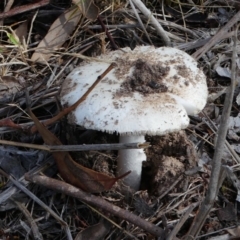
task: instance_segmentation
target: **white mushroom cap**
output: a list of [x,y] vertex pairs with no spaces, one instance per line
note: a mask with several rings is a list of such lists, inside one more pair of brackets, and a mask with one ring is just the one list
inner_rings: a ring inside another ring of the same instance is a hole
[[82,126],[88,129],[92,129],[109,132],[110,133],[117,132],[122,135],[143,134],[160,135],[186,128],[189,123],[189,119],[187,115],[195,114],[202,110],[206,103],[208,92],[207,90],[206,79],[203,73],[197,66],[197,62],[190,56],[184,52],[174,48],[164,47],[156,49],[150,46],[136,47],[133,51],[128,48],[111,52],[100,56],[99,61],[84,62],[69,74],[62,86],[61,99],[62,104],[70,106],[80,98],[93,83],[96,79],[110,64],[109,62],[116,62],[118,66],[109,73],[93,90],[88,96],[86,100],[78,106],[76,110],[70,114],[69,121]]
[[[116,132],[120,133],[120,142],[129,142],[144,141],[144,134],[157,135],[163,135],[169,132],[178,131],[187,127],[189,123],[188,114],[195,114],[202,110],[206,102],[208,93],[205,76],[201,70],[197,68],[197,62],[190,56],[184,52],[173,48],[164,47],[156,49],[153,47],[137,47],[132,51],[128,48],[116,51],[100,56],[98,61],[84,62],[71,73],[67,77],[62,87],[61,98],[62,104],[71,105],[75,103],[89,88],[103,71],[107,69],[111,62],[116,62],[118,66],[108,73],[106,77],[102,79],[88,96],[86,100],[78,106],[76,110],[69,115],[69,122],[80,125],[88,129],[94,129],[111,133]],[[124,178],[124,183],[136,190],[139,189],[142,167],[142,161],[146,161],[146,156],[143,149],[124,149],[119,151],[119,155],[117,171],[120,175],[131,169],[131,174]]]

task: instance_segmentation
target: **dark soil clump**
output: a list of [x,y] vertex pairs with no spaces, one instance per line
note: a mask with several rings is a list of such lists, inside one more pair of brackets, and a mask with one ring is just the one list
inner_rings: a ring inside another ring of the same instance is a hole
[[132,92],[136,91],[140,93],[145,95],[146,94],[156,93],[167,92],[168,89],[166,85],[162,82],[163,77],[167,75],[170,69],[167,65],[167,67],[159,65],[151,65],[144,61],[140,59],[139,59],[133,64],[135,64],[135,68],[131,77],[127,77],[129,78],[120,86],[123,88],[127,91]]

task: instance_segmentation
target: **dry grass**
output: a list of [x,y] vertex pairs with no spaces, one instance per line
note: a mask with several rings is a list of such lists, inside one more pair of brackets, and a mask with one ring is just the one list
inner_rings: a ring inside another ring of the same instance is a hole
[[[0,139],[27,143],[44,144],[39,134],[32,135],[28,131],[33,122],[26,112],[25,89],[29,91],[32,109],[40,120],[46,120],[56,115],[61,109],[59,101],[59,93],[61,85],[68,73],[84,59],[118,48],[129,47],[133,48],[138,45],[152,45],[159,47],[164,45],[162,37],[146,16],[136,9],[127,1],[95,1],[100,10],[101,19],[108,32],[103,32],[100,19],[92,22],[82,16],[75,30],[59,49],[48,49],[52,56],[41,64],[30,60],[39,42],[45,35],[53,22],[64,9],[69,7],[69,1],[57,1],[52,5],[40,9],[37,17],[36,10],[2,19],[3,25],[0,37]],[[198,58],[199,65],[204,71],[207,77],[210,96],[208,104],[202,113],[191,118],[191,123],[188,129],[184,132],[163,137],[149,137],[152,147],[147,150],[148,160],[144,165],[143,171],[142,190],[135,194],[118,184],[109,192],[104,192],[100,196],[111,203],[134,213],[165,230],[166,235],[159,239],[184,239],[206,193],[211,172],[211,162],[215,150],[214,145],[220,117],[222,112],[225,93],[219,94],[224,88],[230,85],[230,74],[234,27],[231,27],[221,38]],[[0,235],[2,239],[70,239],[88,228],[90,233],[103,232],[102,239],[156,239],[151,234],[117,217],[113,217],[107,212],[83,203],[74,198],[28,182],[22,176],[29,171],[40,171],[45,167],[44,174],[60,179],[50,153],[28,148],[0,145],[0,166],[6,173],[11,175],[38,198],[42,200],[49,208],[45,210],[33,201],[34,197],[24,193],[5,177],[1,176],[0,203]],[[176,1],[144,1],[145,5],[163,27],[173,46],[191,54],[208,45],[208,41],[237,13],[237,6],[234,1],[190,1]],[[220,191],[212,209],[200,233],[200,239],[208,239],[228,233],[228,229],[235,229],[229,233],[232,237],[237,233],[238,220],[237,193],[239,189],[229,179],[221,182]],[[66,144],[101,143],[112,143],[117,141],[117,136],[82,129],[75,126],[68,126],[66,118],[50,126],[50,130]],[[223,163],[232,167],[235,171],[230,177],[239,176],[239,108],[235,100],[240,91],[237,86],[231,112],[232,128],[227,137]],[[114,176],[116,168],[116,152],[109,150],[100,152],[94,151],[77,153],[73,154],[75,160],[88,167]],[[28,21],[27,30],[19,31],[27,37],[23,40],[15,32],[23,21]],[[10,119],[23,129],[17,129],[1,123],[1,119]],[[166,158],[172,158],[172,170],[162,164]],[[177,172],[176,161],[183,163],[185,167]],[[84,235],[84,239],[95,239],[93,235]],[[56,12],[52,17],[50,11]],[[1,11],[5,10],[0,4]]]

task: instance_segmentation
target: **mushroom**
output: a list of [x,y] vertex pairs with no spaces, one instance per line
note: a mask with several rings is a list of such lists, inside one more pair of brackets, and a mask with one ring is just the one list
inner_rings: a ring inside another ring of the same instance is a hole
[[[205,76],[202,71],[197,67],[197,63],[193,58],[183,51],[173,48],[167,47],[155,48],[151,46],[140,46],[132,50],[125,48],[100,56],[97,61],[85,61],[78,67],[71,72],[63,83],[61,94],[61,101],[63,105],[71,105],[77,101],[86,91],[96,79],[110,64],[110,62],[116,62],[117,66],[98,84],[88,96],[86,100],[81,104],[69,116],[69,123],[77,124],[89,129],[104,131],[111,133],[115,132],[119,134],[121,143],[138,142],[144,142],[145,135],[163,135],[172,132],[178,131],[187,127],[189,123],[188,115],[192,115],[196,114],[202,110],[206,103],[208,93]],[[117,170],[118,175],[130,170],[133,171],[122,181],[137,191],[140,185],[142,166],[142,162],[146,160],[146,155],[142,149],[128,149],[119,151]]]

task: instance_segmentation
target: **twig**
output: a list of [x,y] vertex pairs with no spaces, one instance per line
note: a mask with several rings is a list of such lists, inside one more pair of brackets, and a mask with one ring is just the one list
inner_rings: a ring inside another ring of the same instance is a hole
[[112,37],[105,25],[102,20],[101,16],[99,14],[98,18],[97,18],[102,28],[102,29],[106,34],[114,50],[117,50],[118,48],[118,47]]
[[161,37],[165,45],[166,46],[170,46],[171,44],[170,38],[167,35],[165,31],[162,27],[161,25],[153,15],[149,9],[147,8],[146,7],[141,0],[132,0],[135,5],[150,21],[154,26],[155,27],[157,32]]
[[1,19],[13,16],[18,14],[23,13],[27,11],[33,10],[40,7],[45,6],[49,4],[50,0],[42,0],[42,1],[32,4],[23,5],[23,6],[16,7],[6,12],[0,13],[0,19]]
[[[195,33],[195,32],[188,28],[186,28],[181,25],[177,24],[173,22],[160,19],[158,21],[163,25],[165,26],[174,28],[179,30],[179,31],[187,33],[196,38],[199,38],[199,35]],[[167,32],[168,36],[170,36],[168,31],[168,34]]]
[[64,227],[66,234],[68,238],[68,240],[72,240],[71,232],[67,223],[64,221],[50,208],[42,201],[31,192],[24,186],[18,181],[16,180],[11,176],[6,173],[2,170],[0,168],[0,174],[6,177],[17,187],[23,192],[27,195],[34,201],[38,203],[42,208],[49,212],[52,216],[53,217]]
[[23,213],[30,225],[31,226],[32,234],[33,235],[35,240],[42,240],[43,238],[42,234],[39,231],[38,227],[36,223],[32,217],[28,210],[24,205],[13,198],[11,199],[21,211]]
[[210,39],[208,43],[201,48],[197,50],[193,55],[192,53],[192,57],[196,59],[197,60],[201,57],[213,46],[223,38],[225,38],[225,34],[226,35],[228,30],[236,23],[239,21],[240,17],[240,11],[238,11],[231,20],[229,20],[227,24],[220,29],[217,34],[216,34]]
[[[225,145],[228,150],[228,151],[236,162],[236,163],[240,163],[240,157],[238,155],[229,143],[227,139],[225,141]],[[216,135],[217,128],[215,123],[207,116],[205,112],[203,112],[203,113],[208,120],[211,124],[211,127],[210,124],[208,122],[203,120],[206,125],[210,128],[212,132]]]
[[102,212],[86,203],[83,203],[94,212],[95,212],[100,216],[113,225],[117,228],[123,233],[129,236],[131,239],[138,240],[138,238],[136,237],[131,233],[127,230],[124,229],[123,226],[121,226],[111,219],[110,218],[111,216],[108,217],[104,212]]
[[[6,2],[5,1],[4,12],[3,10],[4,13],[9,11],[11,8],[14,2],[14,0],[10,0]],[[4,22],[2,18],[0,21],[0,26],[4,26]]]
[[153,44],[150,38],[148,32],[147,34],[146,28],[145,28],[143,23],[134,5],[132,2],[132,0],[129,0],[129,2],[133,10],[133,12],[134,12],[137,19],[140,25],[146,36],[147,37],[150,44],[153,45]]
[[[208,43],[211,39],[211,37],[208,37],[204,39],[199,39],[199,36],[196,34],[195,34],[197,38],[197,40],[189,41],[191,42],[177,44],[176,47],[181,50],[187,51],[193,49],[199,48]],[[234,31],[233,31],[225,33],[222,37],[221,40],[221,41],[228,38],[233,38],[231,37],[235,34]],[[193,55],[197,53],[195,51],[195,53]],[[215,49],[215,47],[212,48]]]
[[67,183],[44,176],[36,175],[32,175],[26,174],[25,177],[28,180],[35,183],[68,195],[79,199],[82,201],[94,206],[98,207],[103,210],[108,212],[120,218],[132,223],[137,226],[145,230],[155,236],[161,236],[164,234],[164,230],[145,220],[135,215],[128,211],[110,203],[100,197],[91,194],[83,191]]
[[[199,236],[195,239],[214,239],[214,237],[222,235],[220,236],[222,237],[218,239],[224,238],[222,239],[227,239],[231,238],[230,239],[232,238],[228,236],[229,237],[223,237],[225,236],[220,233],[226,232],[230,229],[238,228],[240,226],[236,225],[232,225],[234,226],[220,228],[219,230],[213,231]],[[236,237],[233,236],[233,239],[236,238],[234,239],[238,239],[238,236],[234,236]],[[211,238],[210,236],[212,235],[215,236]]]
[[[102,79],[113,69],[116,64],[115,63],[111,63],[107,69],[100,75],[98,76],[96,80],[83,95],[80,99],[76,101],[73,105],[69,107],[64,109],[55,116],[52,118],[48,120],[43,123],[46,127],[47,126],[55,122],[60,119],[64,116],[66,115],[77,108],[77,106],[85,100],[89,94]],[[34,124],[30,130],[31,133],[35,133],[37,130],[36,126]]]
[[170,240],[175,239],[177,234],[183,225],[189,217],[190,214],[193,210],[198,204],[199,203],[195,203],[191,205],[190,205],[185,213],[181,218],[174,228],[171,232],[167,237],[167,240]]
[[[195,218],[187,235],[186,240],[190,240],[195,239],[202,227],[208,214],[210,211],[216,197],[218,190],[218,183],[220,174],[221,166],[221,161],[224,149],[225,141],[227,133],[229,117],[230,115],[232,104],[234,92],[236,84],[236,56],[237,36],[238,26],[236,29],[235,35],[233,38],[234,43],[233,50],[232,59],[231,80],[231,84],[227,93],[225,99],[220,125],[218,130],[217,139],[215,150],[212,162],[212,170],[209,184],[207,194],[200,208],[198,213]],[[240,17],[240,11],[239,14]]]
[[[128,29],[141,27],[142,26],[138,23],[136,24],[111,24],[105,25],[105,28],[108,29]],[[100,25],[88,25],[87,28],[90,29],[102,29],[102,26]]]
[[94,151],[109,150],[130,149],[136,149],[147,148],[151,146],[148,142],[142,143],[126,143],[106,144],[101,144],[81,145],[63,145],[59,146],[59,145],[54,146],[33,144],[17,142],[5,140],[0,140],[0,144],[29,148],[47,151],[51,152],[60,151]]
[[[188,28],[186,28],[180,25],[170,21],[164,20],[163,20],[159,18],[158,21],[160,24],[169,28],[174,28],[182,32],[185,32],[196,38],[199,38],[200,36],[200,34],[195,33],[195,32]],[[107,25],[107,27],[112,28],[115,26],[115,28],[128,28],[127,25],[122,24],[124,25]],[[131,16],[133,13],[133,11],[128,9],[124,9],[124,13],[127,13],[132,19],[133,17]],[[139,27],[141,25],[139,24],[135,24],[133,25],[129,24],[129,27],[136,25],[135,27]],[[144,21],[148,21],[148,17],[144,16],[143,15],[142,19],[147,19]],[[94,26],[87,26],[91,29],[92,27],[93,29],[98,26],[94,25],[96,26],[92,25]],[[166,31],[166,34],[170,37],[173,35]],[[153,16],[158,16],[158,14],[154,13]],[[121,10],[118,11],[121,12]]]
[[158,198],[159,199],[161,199],[169,193],[179,182],[181,182],[184,176],[183,174],[179,176],[173,183],[170,187],[166,188],[166,192],[165,190]]

